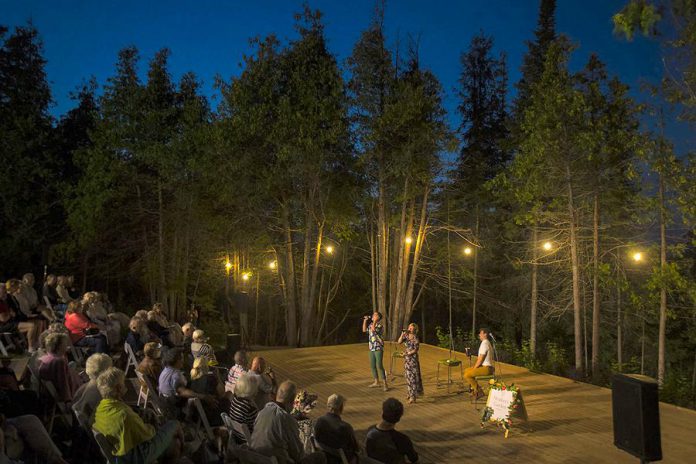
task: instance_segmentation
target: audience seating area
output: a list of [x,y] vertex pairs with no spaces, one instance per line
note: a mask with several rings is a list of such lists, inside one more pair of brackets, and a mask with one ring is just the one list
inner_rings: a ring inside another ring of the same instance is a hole
[[[322,462],[335,463],[380,462],[368,458],[358,445],[351,451],[318,442],[313,434],[314,422],[306,414],[317,402],[289,381],[279,385],[263,359],[241,352],[235,354],[234,365],[221,369],[205,334],[189,320],[171,321],[161,303],[144,310],[118,312],[105,294],[94,292],[76,295],[69,276],[46,276],[42,290],[34,288],[34,277],[29,273],[21,279],[11,279],[0,285],[0,356],[0,461],[63,463],[103,462],[218,463],[305,463]],[[40,447],[26,440],[19,455],[8,444],[8,439],[22,439],[22,434],[11,434],[13,417],[38,416],[34,423],[51,439]],[[277,455],[278,443],[268,444],[269,427],[276,427],[274,415],[264,415],[269,406],[279,408],[281,416],[291,418],[299,425],[281,428],[292,445],[299,447],[294,454]],[[113,423],[123,419],[124,436],[114,436]],[[133,436],[144,438],[139,443],[131,443]],[[379,411],[375,411],[375,422],[379,421]]]

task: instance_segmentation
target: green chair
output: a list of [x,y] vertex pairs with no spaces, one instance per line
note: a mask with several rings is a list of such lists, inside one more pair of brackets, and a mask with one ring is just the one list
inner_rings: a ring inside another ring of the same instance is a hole
[[440,373],[440,366],[445,366],[447,369],[447,388],[448,394],[450,391],[450,385],[452,382],[451,370],[453,368],[460,367],[460,380],[463,384],[463,364],[461,360],[453,359],[442,359],[438,361],[436,381],[437,388],[440,386],[439,371]]

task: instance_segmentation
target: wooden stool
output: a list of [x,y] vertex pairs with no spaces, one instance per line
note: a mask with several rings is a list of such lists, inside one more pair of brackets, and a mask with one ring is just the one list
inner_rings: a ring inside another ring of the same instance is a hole
[[447,368],[447,388],[448,394],[450,391],[450,384],[452,383],[451,370],[454,367],[460,367],[460,379],[463,383],[463,365],[461,360],[453,359],[442,359],[438,361],[437,371],[436,384],[438,388],[440,384],[439,379],[439,370],[441,365],[446,366]]

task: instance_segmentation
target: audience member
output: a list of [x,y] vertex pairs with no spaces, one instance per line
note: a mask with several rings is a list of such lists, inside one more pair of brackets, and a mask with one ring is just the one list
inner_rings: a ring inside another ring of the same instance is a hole
[[366,451],[368,456],[386,464],[400,464],[404,463],[404,456],[408,457],[408,462],[413,463],[418,463],[418,456],[410,439],[404,434],[395,430],[395,426],[400,420],[404,411],[403,404],[399,401],[393,398],[389,398],[383,402],[382,409],[382,421],[378,424],[369,428],[367,433],[366,442]]
[[93,422],[96,409],[102,398],[97,387],[97,379],[101,373],[112,367],[113,363],[111,357],[102,353],[95,353],[86,360],[85,371],[89,379],[89,381],[78,388],[73,398],[73,406],[88,422],[90,426]]
[[[318,418],[314,426],[314,436],[318,442],[331,448],[343,450],[349,462],[353,463],[357,463],[357,455],[359,448],[353,428],[350,424],[344,422],[341,418],[346,400],[342,395],[336,394],[332,394],[327,401],[328,412],[324,415]],[[327,463],[332,464],[341,464],[341,458],[326,453]]]
[[[254,402],[258,389],[258,378],[245,373],[237,379],[234,390],[234,394],[230,402],[229,415],[232,419],[247,426],[251,433],[254,429],[254,424],[259,410]],[[247,443],[245,437],[237,431],[233,432],[235,440],[239,444]]]
[[134,354],[138,357],[142,356],[145,345],[147,341],[143,335],[144,321],[138,317],[133,317],[129,323],[129,331],[126,337],[125,343],[129,345]]
[[49,464],[69,464],[62,457],[61,451],[56,446],[38,417],[34,415],[23,415],[7,419],[0,413],[0,463],[42,462]]
[[56,291],[58,298],[58,302],[63,304],[67,304],[74,300],[70,295],[68,289],[69,282],[68,277],[64,276],[58,276],[57,280]]
[[259,386],[257,395],[255,400],[259,409],[263,409],[268,401],[272,401],[274,397],[276,386],[275,376],[271,369],[266,367],[266,360],[262,357],[255,357],[252,361],[249,374],[256,377]]
[[305,463],[321,463],[326,462],[324,455],[320,451],[306,456],[299,435],[299,430],[297,422],[290,414],[297,391],[295,384],[287,380],[279,386],[275,401],[270,402],[258,413],[251,439],[250,447],[259,453],[269,456],[275,456],[282,462],[286,462],[291,458],[294,462]]
[[216,361],[215,353],[212,347],[208,342],[209,338],[205,336],[205,332],[199,329],[194,331],[192,336],[193,340],[191,347],[191,353],[194,359],[201,357],[204,357],[210,361]]
[[47,353],[39,359],[40,364],[38,370],[39,377],[43,380],[51,381],[56,391],[57,395],[59,401],[70,402],[81,383],[77,374],[69,369],[66,355],[69,345],[69,339],[67,335],[59,333],[52,333],[47,336],[45,342]]
[[98,353],[108,353],[108,343],[105,335],[100,332],[100,328],[89,319],[84,313],[84,308],[81,302],[77,300],[74,300],[69,303],[65,318],[65,325],[69,331],[72,342],[75,346],[85,347],[89,348]]
[[225,392],[234,392],[235,383],[240,376],[248,371],[248,362],[246,352],[240,350],[235,353],[234,358],[235,364],[230,368],[225,385]]
[[26,336],[29,351],[33,353],[36,349],[39,330],[36,322],[31,320],[18,318],[16,312],[12,307],[8,305],[8,297],[5,284],[0,282],[0,332],[15,333],[20,333]]
[[145,313],[144,321],[150,333],[154,335],[159,339],[161,343],[170,348],[174,346],[171,342],[169,335],[169,331],[167,327],[160,325],[155,316],[149,312],[144,310],[139,312],[135,314],[137,315]]
[[59,296],[56,289],[57,282],[57,278],[54,274],[50,274],[46,277],[46,281],[44,283],[42,291],[42,296],[48,299],[50,304],[55,308],[59,303]]
[[144,345],[144,357],[136,369],[143,374],[150,382],[153,386],[158,384],[159,378],[162,371],[161,352],[161,345],[156,342],[149,342]]
[[[224,407],[219,404],[224,394],[224,389],[214,373],[209,370],[207,358],[201,357],[194,360],[190,375],[191,380],[189,386],[193,391],[200,395],[207,396],[210,400],[202,404],[210,425],[215,426],[223,426],[220,415],[220,411],[226,409],[227,401]],[[214,403],[212,399],[217,399]]]
[[175,348],[169,350],[164,354],[162,359],[164,367],[160,375],[158,382],[158,390],[160,395],[165,399],[168,409],[168,413],[174,417],[179,415],[189,398],[198,398],[205,402],[215,404],[215,399],[208,395],[197,393],[188,387],[188,382],[182,370],[183,366],[183,357],[180,349]]
[[114,445],[115,450],[114,455],[119,463],[132,463],[143,464],[152,463],[168,451],[168,462],[176,461],[180,456],[183,439],[183,433],[178,421],[168,421],[156,430],[153,426],[145,424],[141,418],[126,404],[121,400],[126,392],[125,375],[122,370],[112,367],[103,372],[97,379],[97,386],[102,399],[97,408],[93,428],[104,435],[108,441]]

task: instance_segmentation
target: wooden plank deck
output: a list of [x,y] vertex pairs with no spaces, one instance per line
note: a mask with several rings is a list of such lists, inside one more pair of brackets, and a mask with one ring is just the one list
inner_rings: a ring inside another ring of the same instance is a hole
[[[269,350],[253,353],[265,357],[281,380],[291,379],[300,387],[319,394],[319,403],[312,415],[317,417],[325,412],[325,401],[331,393],[340,393],[348,399],[343,418],[355,428],[359,441],[363,442],[367,428],[380,420],[382,401],[391,395],[405,404],[405,414],[397,428],[411,436],[423,463],[461,463],[467,460],[490,461],[501,458],[518,463],[634,463],[638,460],[615,448],[612,441],[611,390],[550,375],[533,373],[523,368],[502,363],[503,380],[518,384],[522,390],[530,420],[529,427],[532,431],[514,430],[506,440],[493,424],[481,430],[479,423],[480,412],[476,411],[465,394],[448,393],[444,384],[436,388],[437,359],[447,358],[448,351],[421,343],[420,360],[426,395],[412,406],[405,403],[406,391],[402,360],[396,360],[390,392],[367,388],[371,380],[366,344]],[[662,403],[660,409],[664,463],[696,462],[696,412]],[[385,369],[389,369],[389,355],[393,349],[388,346],[385,355]],[[458,358],[469,364],[463,354],[458,354]]]

